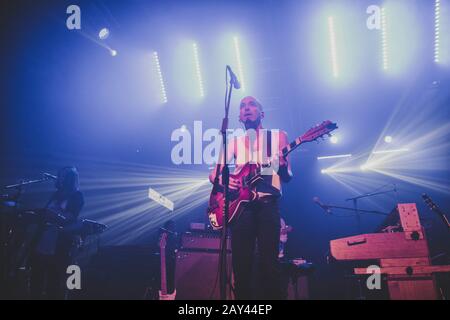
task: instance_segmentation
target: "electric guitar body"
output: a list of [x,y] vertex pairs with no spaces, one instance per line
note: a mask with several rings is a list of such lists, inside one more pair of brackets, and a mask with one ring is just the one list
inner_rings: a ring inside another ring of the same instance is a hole
[[[234,174],[230,174],[230,177],[241,181],[241,187],[238,191],[229,189],[228,197],[229,201],[229,211],[228,222],[230,223],[235,220],[242,212],[247,204],[253,201],[257,198],[257,194],[255,190],[255,186],[258,181],[262,179],[261,172],[261,166],[253,163],[246,163],[238,173]],[[213,187],[210,197],[207,212],[211,225],[215,230],[222,229],[224,221],[224,210],[225,206],[224,187],[217,183]],[[302,143],[314,141],[325,135],[330,135],[330,132],[338,128],[336,124],[328,120],[310,129],[303,135],[299,137],[282,149],[280,156],[285,157]]]

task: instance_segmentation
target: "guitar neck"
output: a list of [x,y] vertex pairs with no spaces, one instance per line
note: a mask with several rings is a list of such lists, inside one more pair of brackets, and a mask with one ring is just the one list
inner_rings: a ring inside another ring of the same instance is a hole
[[285,157],[299,146],[303,143],[301,137],[299,137],[293,141],[287,145],[287,146],[283,148],[281,152],[282,152],[282,156]]
[[425,194],[423,194],[422,197],[430,209],[431,210],[440,216],[444,223],[449,229],[447,230],[450,230],[450,223],[445,213],[434,203],[430,197]]
[[450,227],[450,223],[446,215],[438,206],[433,203],[434,204],[430,207],[432,211],[433,211],[440,216],[440,217],[449,229]]
[[167,294],[167,289],[166,272],[166,261],[165,256],[164,249],[161,249],[161,293],[163,294]]
[[163,294],[167,294],[167,286],[166,267],[166,262],[165,247],[161,247],[160,253],[161,263],[161,293]]

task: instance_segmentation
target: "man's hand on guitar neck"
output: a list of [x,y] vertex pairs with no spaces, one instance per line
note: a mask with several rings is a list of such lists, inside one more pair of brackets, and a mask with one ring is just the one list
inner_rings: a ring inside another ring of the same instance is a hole
[[278,168],[283,167],[288,167],[288,162],[287,158],[283,156],[275,155],[270,158],[269,162],[271,165],[276,164]]
[[278,158],[279,160],[279,166],[282,167],[286,167],[288,166],[288,162],[287,159],[283,156],[282,156]]
[[283,148],[284,148],[289,145],[289,142],[286,131],[280,131],[280,137],[279,154],[282,155],[278,157],[279,163],[278,174],[283,182],[288,182],[290,181],[292,177],[292,173],[288,157],[285,157],[281,154],[283,154]]

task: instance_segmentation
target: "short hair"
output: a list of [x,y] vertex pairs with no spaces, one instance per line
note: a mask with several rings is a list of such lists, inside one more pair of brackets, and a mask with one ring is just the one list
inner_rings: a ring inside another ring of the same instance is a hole
[[258,107],[260,111],[263,111],[263,107],[262,105],[255,97],[251,96],[246,96],[242,98],[241,101],[245,99],[248,99],[249,98],[255,101],[255,103]]

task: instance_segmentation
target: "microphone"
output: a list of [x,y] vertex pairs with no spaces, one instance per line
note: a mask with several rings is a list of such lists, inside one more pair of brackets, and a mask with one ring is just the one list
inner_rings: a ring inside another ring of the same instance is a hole
[[234,73],[229,65],[227,65],[226,68],[229,71],[231,79],[231,83],[232,83],[234,88],[236,89],[240,89],[241,87],[241,85],[237,77]]
[[57,176],[55,176],[51,174],[44,172],[42,174],[45,178],[50,179],[57,180]]
[[330,208],[326,205],[325,205],[320,201],[319,196],[318,198],[317,196],[313,198],[313,201],[325,211],[326,213],[331,214],[332,212]]

